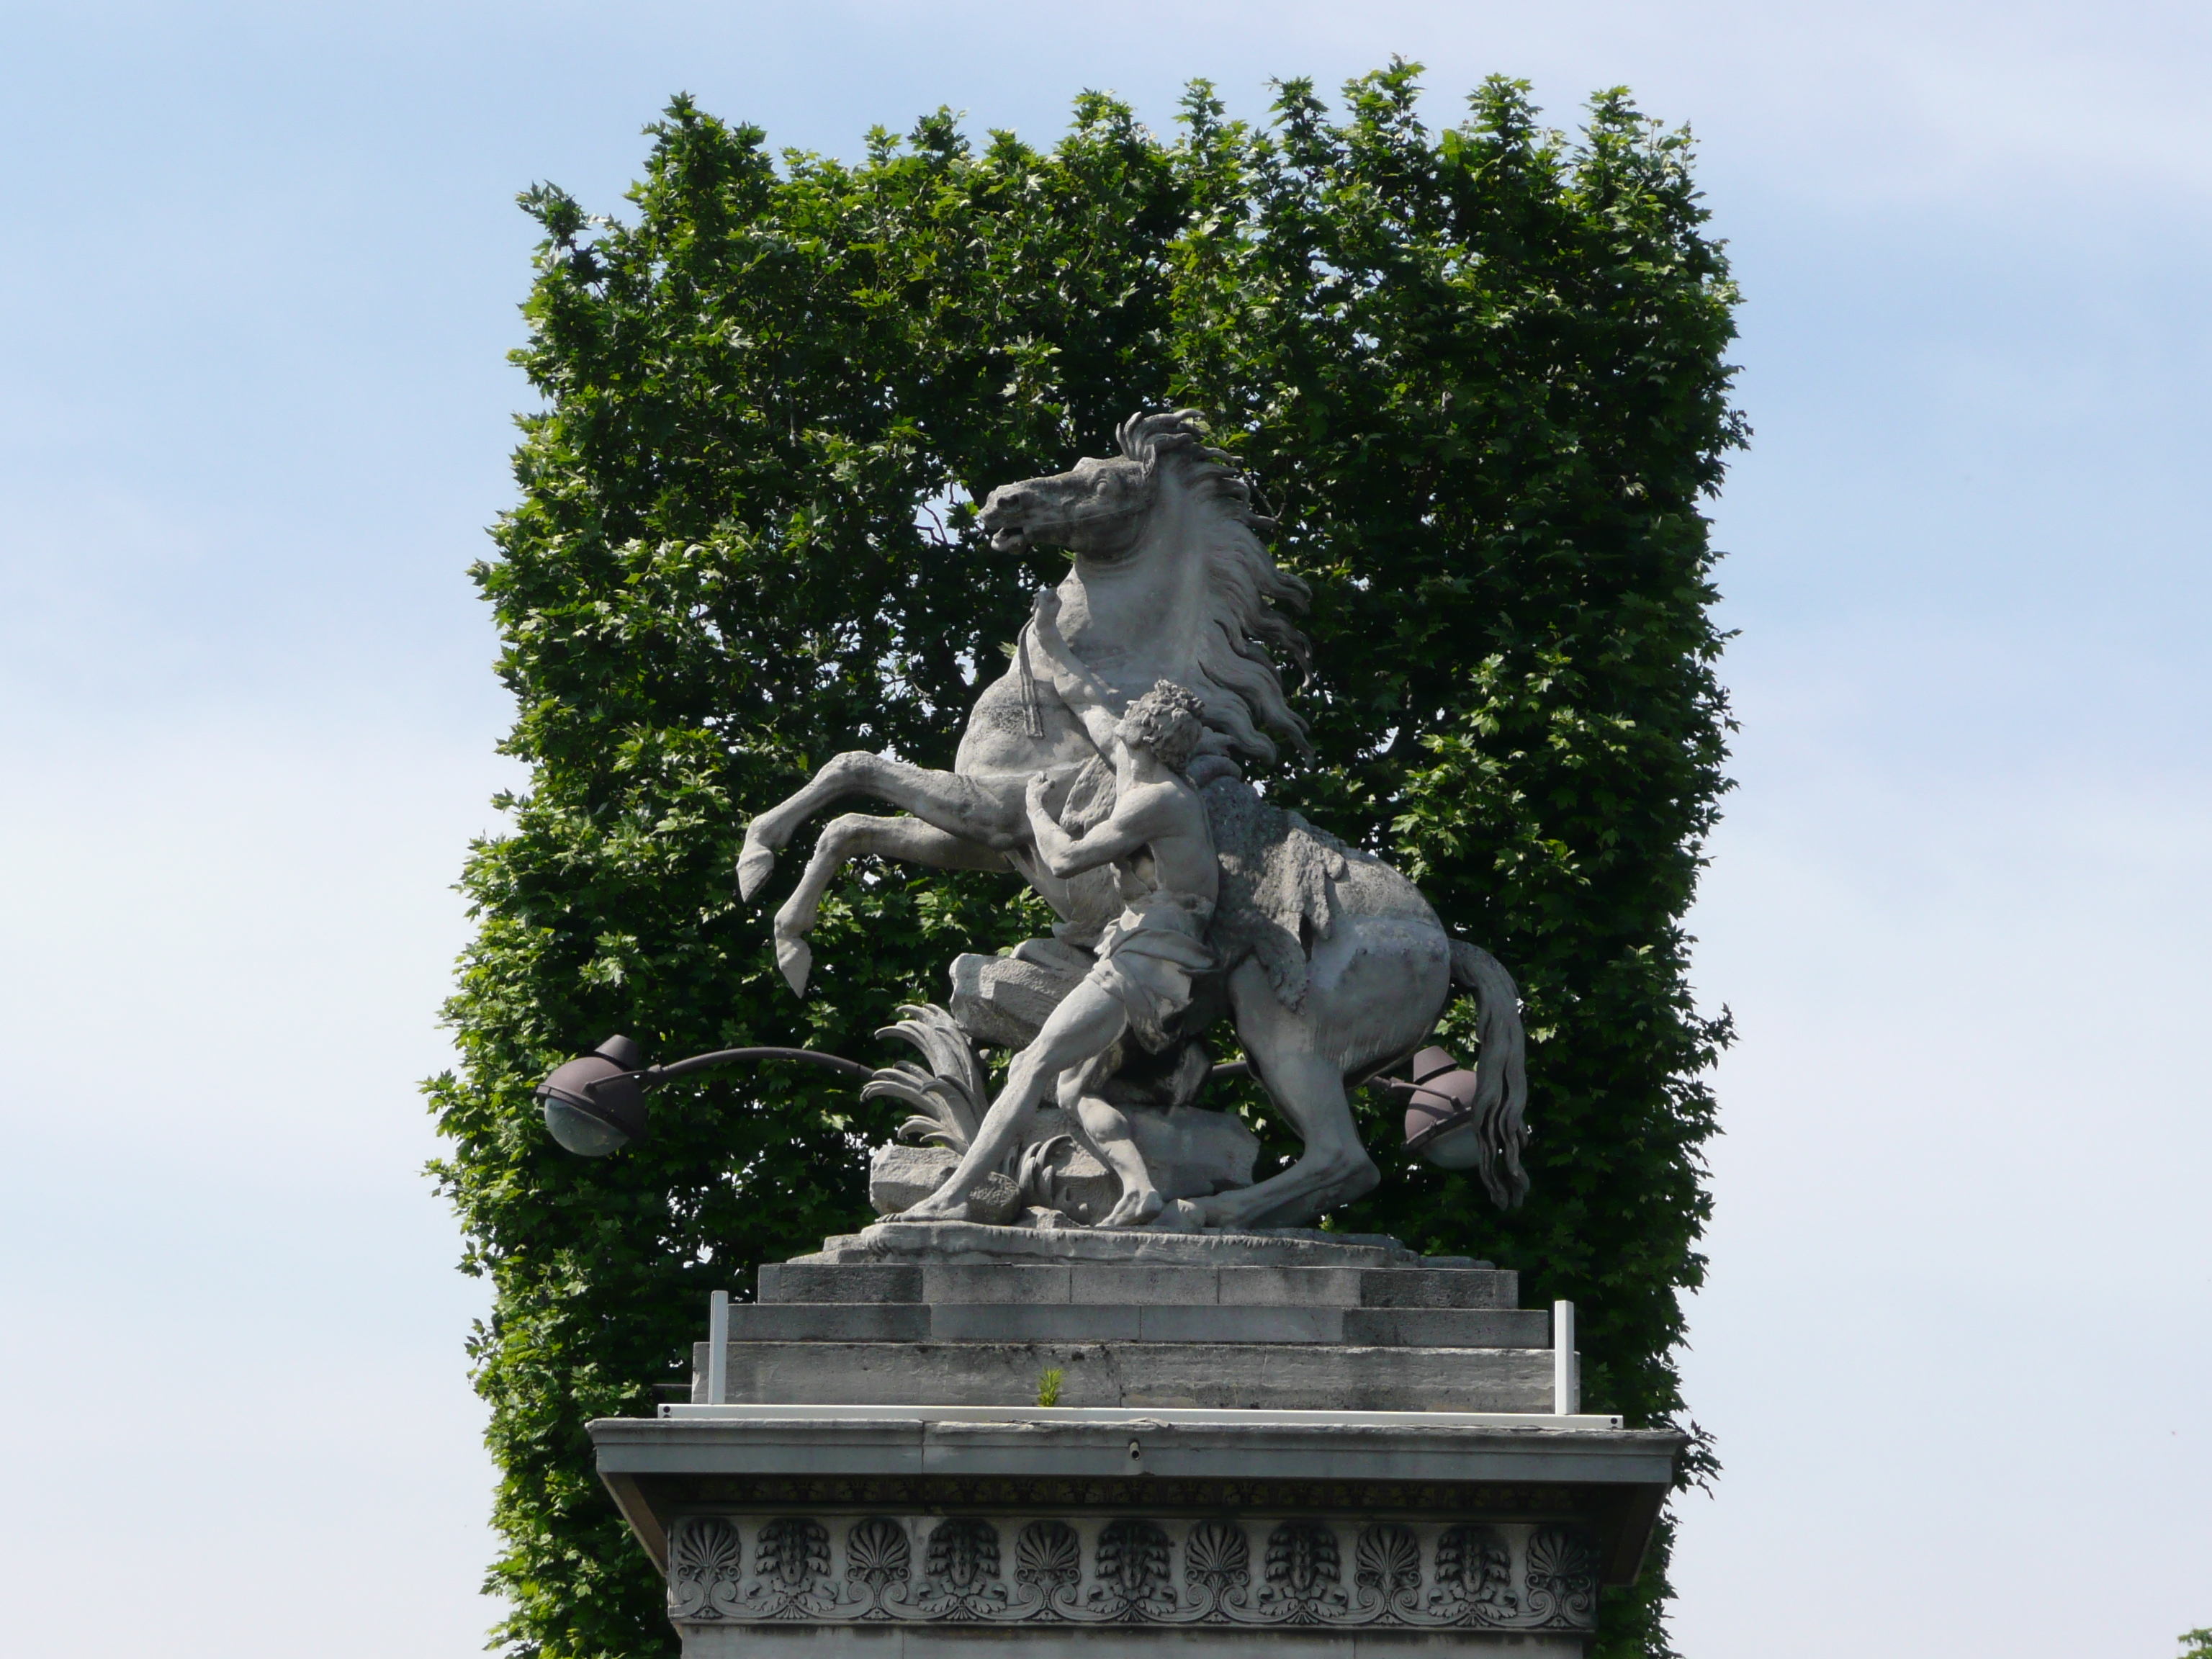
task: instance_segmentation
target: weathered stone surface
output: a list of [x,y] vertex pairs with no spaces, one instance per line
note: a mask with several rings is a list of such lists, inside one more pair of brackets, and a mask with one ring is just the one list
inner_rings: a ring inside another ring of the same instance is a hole
[[1199,1199],[1252,1185],[1260,1145],[1257,1138],[1237,1115],[1183,1106],[1168,1112],[1133,1107],[1125,1111],[1135,1143],[1157,1187],[1170,1199]]
[[[1018,1049],[1031,1042],[1058,1004],[1090,969],[1091,956],[1055,941],[1035,942],[1023,957],[963,953],[950,964],[950,1011],[975,1040],[988,1047]],[[1045,951],[1054,951],[1054,960],[1040,959]]]
[[[1224,1267],[1079,1261],[1064,1261],[884,1262],[802,1262],[763,1266],[760,1281],[762,1304],[1012,1303],[1110,1306],[1114,1305],[1328,1308],[1372,1310],[1374,1316],[1355,1328],[1376,1334],[1354,1340],[1426,1343],[1431,1338],[1389,1335],[1393,1331],[1484,1330],[1481,1322],[1394,1320],[1394,1315],[1495,1311],[1512,1317],[1493,1328],[1535,1331],[1543,1314],[1513,1309],[1518,1275],[1491,1269]],[[1505,1346],[1541,1346],[1549,1336],[1517,1337]]]
[[1547,1331],[1547,1315],[1486,1310],[1370,1310],[1278,1305],[1087,1304],[1007,1298],[910,1304],[837,1303],[738,1305],[730,1310],[732,1340],[870,1341],[1336,1343],[1475,1346],[1534,1346]]
[[1151,1305],[1212,1305],[1219,1302],[1219,1269],[1209,1267],[1078,1261],[1070,1264],[1070,1301],[1079,1304],[1128,1304]]
[[[1543,1413],[1552,1410],[1552,1355],[1547,1349],[1397,1347],[1283,1344],[1119,1342],[1037,1342],[851,1343],[792,1341],[733,1342],[728,1346],[728,1398],[732,1401],[822,1404],[1030,1405],[1045,1370],[1062,1370],[1061,1405],[1260,1409],[1507,1412]],[[695,1347],[695,1401],[703,1401],[706,1344]]]
[[1145,1343],[1334,1343],[1346,1340],[1345,1309],[1284,1306],[1217,1306],[1158,1305],[1140,1310],[1139,1336]]
[[927,1340],[931,1333],[930,1309],[923,1305],[878,1303],[780,1304],[733,1304],[728,1311],[732,1341],[803,1340],[899,1342]]
[[1024,1342],[1128,1342],[1140,1339],[1139,1310],[1133,1306],[1109,1307],[1012,1303],[945,1304],[929,1310],[932,1340],[946,1341]]
[[[1189,1108],[1167,1112],[1130,1106],[1124,1110],[1136,1146],[1156,1186],[1169,1200],[1200,1198],[1250,1184],[1258,1152],[1258,1139],[1236,1115]],[[1023,1136],[1022,1147],[1055,1143],[1047,1162],[1051,1203],[1074,1222],[1091,1225],[1109,1212],[1121,1196],[1120,1179],[1094,1154],[1073,1115],[1048,1106],[1037,1111]]]
[[1476,1346],[1549,1347],[1552,1340],[1551,1315],[1545,1310],[1362,1308],[1346,1310],[1343,1316],[1343,1340],[1349,1342],[1403,1346]]
[[1371,1273],[1401,1273],[1416,1270],[1400,1267],[1365,1269],[1356,1267],[1255,1267],[1230,1266],[1218,1269],[1219,1290],[1218,1300],[1225,1306],[1325,1306],[1348,1307],[1360,1305],[1360,1283]]
[[[1133,1137],[1156,1182],[1168,1199],[1200,1198],[1250,1182],[1259,1143],[1249,1129],[1234,1115],[1189,1109],[1167,1113],[1131,1108],[1128,1115]],[[1120,1180],[1091,1151],[1073,1115],[1048,1107],[1037,1112],[1023,1137],[1020,1150],[1048,1146],[1042,1181],[1053,1205],[1072,1222],[1086,1226],[1106,1216],[1121,1197]],[[870,1199],[878,1215],[896,1216],[939,1188],[958,1165],[959,1154],[944,1146],[890,1144],[875,1149],[871,1160]],[[1005,1175],[988,1176],[977,1194],[978,1213],[994,1224],[1013,1220],[1025,1200],[1012,1200],[1015,1184]]]
[[[959,1157],[946,1148],[889,1144],[876,1148],[871,1158],[869,1191],[871,1202],[879,1215],[894,1217],[936,1191],[958,1166]],[[1022,1199],[1013,1182],[1003,1175],[993,1171],[984,1176],[969,1201],[975,1214],[989,1225],[1012,1220],[1022,1210]]]
[[916,1303],[925,1299],[923,1270],[918,1264],[858,1263],[830,1266],[795,1262],[763,1265],[758,1271],[759,1300],[763,1303],[884,1302],[889,1303]]
[[1001,1303],[1066,1304],[1071,1301],[1071,1269],[1069,1264],[1038,1262],[965,1265],[929,1263],[922,1267],[923,1299],[932,1304]]
[[1022,1146],[1053,1145],[1046,1163],[1051,1201],[1073,1223],[1088,1225],[1105,1217],[1120,1199],[1121,1181],[1090,1149],[1082,1138],[1079,1124],[1069,1115],[1052,1107],[1038,1110],[1023,1137]]
[[942,1262],[1054,1261],[1207,1266],[1466,1267],[1476,1265],[1466,1258],[1423,1258],[1388,1237],[1296,1229],[1180,1233],[1136,1230],[1084,1230],[981,1225],[969,1222],[880,1223],[857,1233],[825,1239],[822,1251],[793,1260],[806,1264],[933,1261]]
[[1359,1302],[1369,1308],[1516,1309],[1519,1304],[1518,1272],[1486,1267],[1442,1268],[1425,1267],[1415,1269],[1364,1274],[1360,1280]]
[[871,1155],[869,1191],[871,1203],[879,1216],[896,1215],[938,1189],[958,1166],[959,1155],[947,1148],[934,1146],[921,1146],[889,1144],[876,1147]]

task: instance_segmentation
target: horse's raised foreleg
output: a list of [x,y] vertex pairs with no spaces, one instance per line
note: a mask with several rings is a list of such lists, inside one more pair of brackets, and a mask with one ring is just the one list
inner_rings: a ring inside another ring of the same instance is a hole
[[1028,829],[1020,787],[996,792],[958,774],[923,768],[865,751],[849,751],[832,758],[807,784],[781,803],[756,817],[749,825],[737,868],[740,896],[750,899],[772,871],[775,857],[802,823],[836,800],[856,795],[871,795],[953,836],[1002,850],[1017,843]]
[[811,952],[805,938],[815,924],[821,900],[842,868],[853,859],[871,854],[933,868],[1005,871],[1012,868],[1005,855],[979,842],[952,835],[915,817],[846,814],[832,821],[823,831],[797,887],[775,917],[774,935],[779,967],[794,992],[803,995],[811,973]]

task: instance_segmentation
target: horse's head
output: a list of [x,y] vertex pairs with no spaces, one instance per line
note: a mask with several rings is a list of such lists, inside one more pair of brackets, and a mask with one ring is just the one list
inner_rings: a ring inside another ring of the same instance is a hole
[[977,518],[995,551],[1018,555],[1034,548],[1061,548],[1074,556],[1074,568],[1061,586],[1063,632],[1093,670],[1129,696],[1164,678],[1198,690],[1224,750],[1255,758],[1272,759],[1275,750],[1259,727],[1273,727],[1303,749],[1305,727],[1284,702],[1269,647],[1304,664],[1306,641],[1273,606],[1304,607],[1306,585],[1277,568],[1256,535],[1274,530],[1274,522],[1253,510],[1250,488],[1234,458],[1206,442],[1197,410],[1133,415],[1117,429],[1118,456],[1083,459],[1069,471],[1000,487],[988,495]]
[[1158,476],[1154,467],[1125,455],[1109,459],[1084,459],[1069,471],[1000,487],[988,495],[978,517],[994,551],[1018,555],[1036,547],[1056,548],[1109,563],[1127,556],[1135,547],[1158,495]]

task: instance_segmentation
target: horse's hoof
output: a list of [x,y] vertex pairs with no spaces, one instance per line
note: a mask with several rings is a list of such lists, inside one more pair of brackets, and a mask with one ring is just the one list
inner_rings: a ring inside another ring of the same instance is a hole
[[775,868],[775,853],[767,847],[756,844],[749,832],[737,866],[738,888],[741,899],[750,900]]
[[776,943],[777,962],[784,977],[795,994],[803,997],[811,975],[811,949],[804,940],[793,939],[779,939]]

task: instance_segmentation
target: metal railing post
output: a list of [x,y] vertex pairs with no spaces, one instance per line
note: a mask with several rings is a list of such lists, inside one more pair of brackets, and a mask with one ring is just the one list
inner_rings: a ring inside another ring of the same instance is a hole
[[727,1291],[717,1290],[711,1294],[706,1403],[716,1406],[726,1403],[727,1381],[727,1348],[729,1331],[729,1297]]
[[1554,1414],[1564,1416],[1577,1414],[1579,1409],[1578,1381],[1576,1366],[1574,1304],[1569,1300],[1555,1301],[1553,1310],[1553,1384]]

